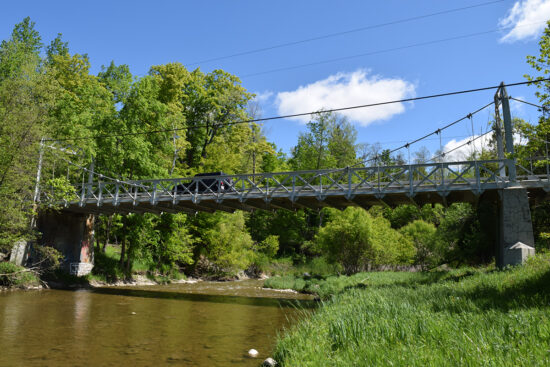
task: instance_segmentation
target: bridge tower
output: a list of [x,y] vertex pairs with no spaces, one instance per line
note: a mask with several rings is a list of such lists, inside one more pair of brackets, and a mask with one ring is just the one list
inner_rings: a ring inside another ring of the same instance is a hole
[[[495,127],[498,157],[500,159],[508,158],[507,164],[500,167],[501,175],[506,177],[505,170],[509,181],[507,188],[499,189],[497,199],[499,215],[498,222],[498,236],[496,252],[496,264],[499,268],[509,265],[515,265],[523,262],[527,254],[534,253],[534,238],[527,189],[518,184],[517,179],[514,153],[513,130],[508,95],[504,84],[502,82],[495,95]],[[502,107],[502,124],[500,119],[499,106]],[[504,142],[502,134],[504,130]],[[522,245],[517,245],[519,241]]]

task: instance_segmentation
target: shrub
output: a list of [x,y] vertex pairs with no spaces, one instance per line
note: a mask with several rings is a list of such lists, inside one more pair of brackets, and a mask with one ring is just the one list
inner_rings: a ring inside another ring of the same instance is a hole
[[400,232],[405,236],[411,240],[416,249],[416,253],[415,262],[423,266],[423,270],[430,265],[436,265],[440,259],[440,255],[435,248],[435,238],[436,228],[433,224],[420,220],[415,220],[400,229]]
[[276,255],[279,248],[279,236],[273,235],[269,235],[267,238],[256,245],[256,249],[260,252],[266,255],[270,258],[272,258]]
[[0,262],[0,286],[11,287],[38,285],[39,281],[35,273],[23,267],[14,264],[10,262]]
[[374,218],[363,209],[350,207],[341,212],[334,210],[331,215],[332,220],[320,229],[315,239],[317,248],[322,254],[327,254],[327,258],[330,262],[341,264],[346,274],[352,274],[366,268],[370,265],[385,265],[411,263],[415,250],[410,240],[391,228],[389,221],[381,217]]
[[217,214],[218,218],[213,228],[207,230],[204,237],[206,241],[206,255],[209,260],[224,273],[233,274],[248,267],[252,260],[253,254],[251,250],[253,242],[245,226],[244,213],[239,211],[232,214],[223,213]]

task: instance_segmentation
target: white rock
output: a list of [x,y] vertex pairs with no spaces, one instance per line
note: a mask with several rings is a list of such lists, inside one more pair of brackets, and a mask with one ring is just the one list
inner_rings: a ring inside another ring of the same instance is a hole
[[273,367],[277,365],[277,362],[273,359],[270,357],[269,357],[262,363],[262,367]]
[[259,354],[257,350],[253,349],[250,349],[248,352],[249,357],[256,358],[258,355]]

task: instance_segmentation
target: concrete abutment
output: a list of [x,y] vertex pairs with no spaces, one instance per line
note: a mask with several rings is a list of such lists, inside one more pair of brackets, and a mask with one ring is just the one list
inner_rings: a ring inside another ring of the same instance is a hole
[[94,232],[94,222],[95,218],[93,214],[85,214],[77,213],[48,211],[39,214],[37,224],[38,229],[41,234],[40,245],[52,246],[62,253],[64,257],[66,269],[72,274],[80,276],[89,274],[93,268],[94,260],[93,254]]
[[523,263],[527,256],[534,254],[534,236],[528,197],[527,190],[522,187],[510,187],[498,191],[499,223],[499,234],[495,258],[497,267],[501,268],[508,265],[517,265]]

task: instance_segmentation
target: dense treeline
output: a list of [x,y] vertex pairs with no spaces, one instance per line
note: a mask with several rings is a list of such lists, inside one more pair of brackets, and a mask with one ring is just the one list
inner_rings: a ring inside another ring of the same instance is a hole
[[[54,202],[61,191],[66,198],[72,196],[70,183],[88,180],[88,173],[78,168],[93,165],[96,172],[122,180],[190,176],[203,172],[250,173],[331,168],[357,165],[374,156],[384,165],[404,163],[403,156],[390,154],[376,145],[357,144],[357,131],[346,119],[336,114],[321,111],[313,116],[288,157],[267,140],[259,125],[234,123],[259,116],[259,109],[253,95],[242,86],[238,77],[221,70],[204,73],[200,69],[188,70],[179,62],[152,66],[146,76],[134,77],[127,65],[105,65],[97,75],[91,74],[89,56],[71,52],[69,45],[60,34],[45,46],[32,21],[28,17],[14,27],[12,36],[0,44],[0,194],[3,204],[0,210],[0,253],[8,253],[16,240],[34,238],[29,221],[37,208],[33,206],[34,188],[40,141],[44,137],[56,139],[44,152],[42,203]],[[96,220],[96,272],[129,274],[136,264],[153,273],[167,274],[179,271],[232,275],[245,269],[255,272],[263,271],[273,262],[301,264],[311,262],[347,273],[389,265],[416,265],[427,268],[444,263],[476,263],[492,261],[492,240],[482,229],[494,215],[494,208],[455,204],[447,208],[432,206],[373,207],[367,211],[359,208],[285,211],[263,211],[188,215],[182,214],[139,214],[99,216]],[[538,245],[546,247],[550,232],[546,205],[533,209]],[[549,124],[543,115],[536,127],[515,119],[515,128],[526,136],[546,138]],[[544,154],[545,145],[535,138],[528,145],[518,146],[520,160]],[[423,147],[414,156],[414,163],[424,163],[430,154]],[[548,56],[528,60],[536,69],[549,64]],[[107,256],[109,244],[117,244],[116,262]],[[541,50],[547,50],[549,30],[541,41]],[[494,146],[490,146],[481,156],[492,157]],[[538,160],[535,169],[544,170],[545,162]],[[544,92],[539,95],[544,104],[550,97]],[[135,134],[144,131],[156,131],[149,134]]]

